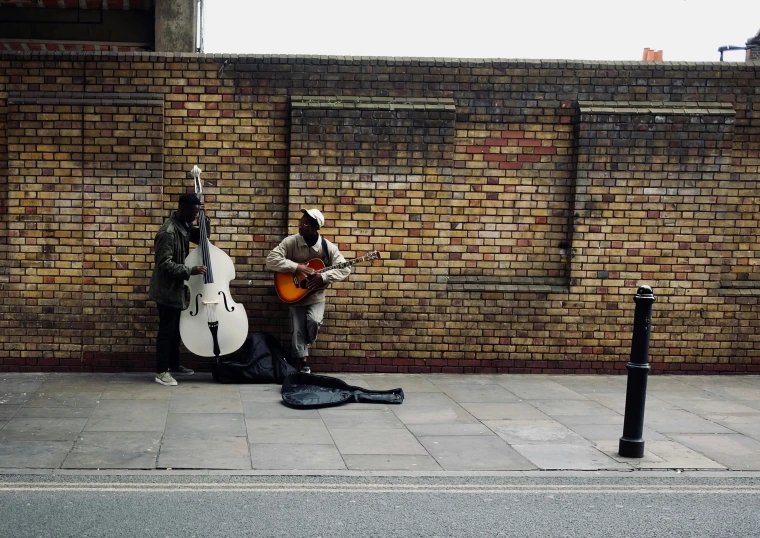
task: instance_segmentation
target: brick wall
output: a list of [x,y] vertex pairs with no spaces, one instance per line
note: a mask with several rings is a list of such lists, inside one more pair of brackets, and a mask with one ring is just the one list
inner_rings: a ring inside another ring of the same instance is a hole
[[[263,264],[268,250],[295,228],[299,206],[319,207],[327,217],[324,233],[350,258],[378,249],[383,260],[356,266],[349,280],[330,289],[325,323],[312,355],[320,370],[403,372],[625,372],[636,288],[647,283],[655,292],[651,360],[656,372],[760,372],[760,238],[758,208],[760,141],[758,67],[753,64],[608,63],[268,57],[85,53],[0,53],[0,370],[79,370],[152,369],[156,314],[147,296],[153,234],[174,207],[179,193],[192,189],[191,167],[202,167],[207,209],[214,220],[212,242],[233,257],[237,274],[230,291],[246,307],[251,327],[287,337],[287,308],[277,298]],[[209,361],[187,356],[187,362],[204,368]]]

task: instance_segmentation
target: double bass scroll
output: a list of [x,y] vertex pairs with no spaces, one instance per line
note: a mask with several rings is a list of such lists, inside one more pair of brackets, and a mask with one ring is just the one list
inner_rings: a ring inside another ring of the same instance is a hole
[[[192,275],[186,284],[190,294],[190,304],[182,313],[180,319],[180,334],[183,343],[188,350],[197,355],[205,357],[217,357],[235,352],[242,346],[248,335],[248,319],[243,306],[232,299],[228,283],[235,279],[235,269],[231,259],[225,252],[209,242],[204,210],[198,216],[200,235],[198,246],[186,257],[185,264],[191,267],[201,265],[208,267],[205,275]],[[203,204],[201,177],[201,169],[195,165],[192,170],[196,194]]]

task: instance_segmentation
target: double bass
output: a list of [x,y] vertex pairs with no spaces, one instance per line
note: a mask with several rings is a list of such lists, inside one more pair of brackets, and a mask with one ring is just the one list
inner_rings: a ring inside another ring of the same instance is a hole
[[[207,267],[206,274],[192,275],[186,284],[190,294],[189,307],[182,311],[180,319],[180,334],[183,343],[188,350],[197,355],[205,357],[217,357],[235,352],[242,346],[248,335],[248,318],[242,305],[233,301],[229,289],[229,282],[235,279],[235,268],[229,256],[223,251],[210,243],[206,223],[205,212],[201,211],[198,217],[200,236],[198,246],[186,257],[185,264],[192,267],[202,265]],[[195,193],[203,204],[201,173],[201,169],[195,165],[191,172],[194,178]]]

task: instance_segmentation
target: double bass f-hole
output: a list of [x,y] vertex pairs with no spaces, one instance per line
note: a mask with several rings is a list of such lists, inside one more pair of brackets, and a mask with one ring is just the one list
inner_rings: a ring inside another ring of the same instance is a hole
[[[222,290],[217,293],[223,298],[225,310],[228,312],[232,312],[235,310],[235,306],[229,307],[226,295]],[[193,313],[192,309],[189,313],[190,316],[196,316],[199,311],[199,299],[203,297],[202,293],[195,296],[195,310]],[[202,304],[207,305],[214,305],[219,303],[216,301],[212,302],[206,301],[202,301]]]
[[219,293],[217,294],[221,295],[224,301],[224,305],[226,310],[229,312],[233,312],[235,309],[234,305],[232,308],[230,308],[228,307],[226,295],[223,291],[219,291]]
[[199,303],[198,305],[199,300],[202,296],[202,294],[197,294],[195,297],[195,312],[191,311],[189,312],[190,316],[196,316],[199,311]]

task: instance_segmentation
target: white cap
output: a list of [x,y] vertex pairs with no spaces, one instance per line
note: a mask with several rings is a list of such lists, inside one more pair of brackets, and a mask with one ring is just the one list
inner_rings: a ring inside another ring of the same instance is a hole
[[301,212],[309,216],[317,222],[318,228],[321,228],[324,224],[324,217],[322,213],[317,209],[301,209]]

